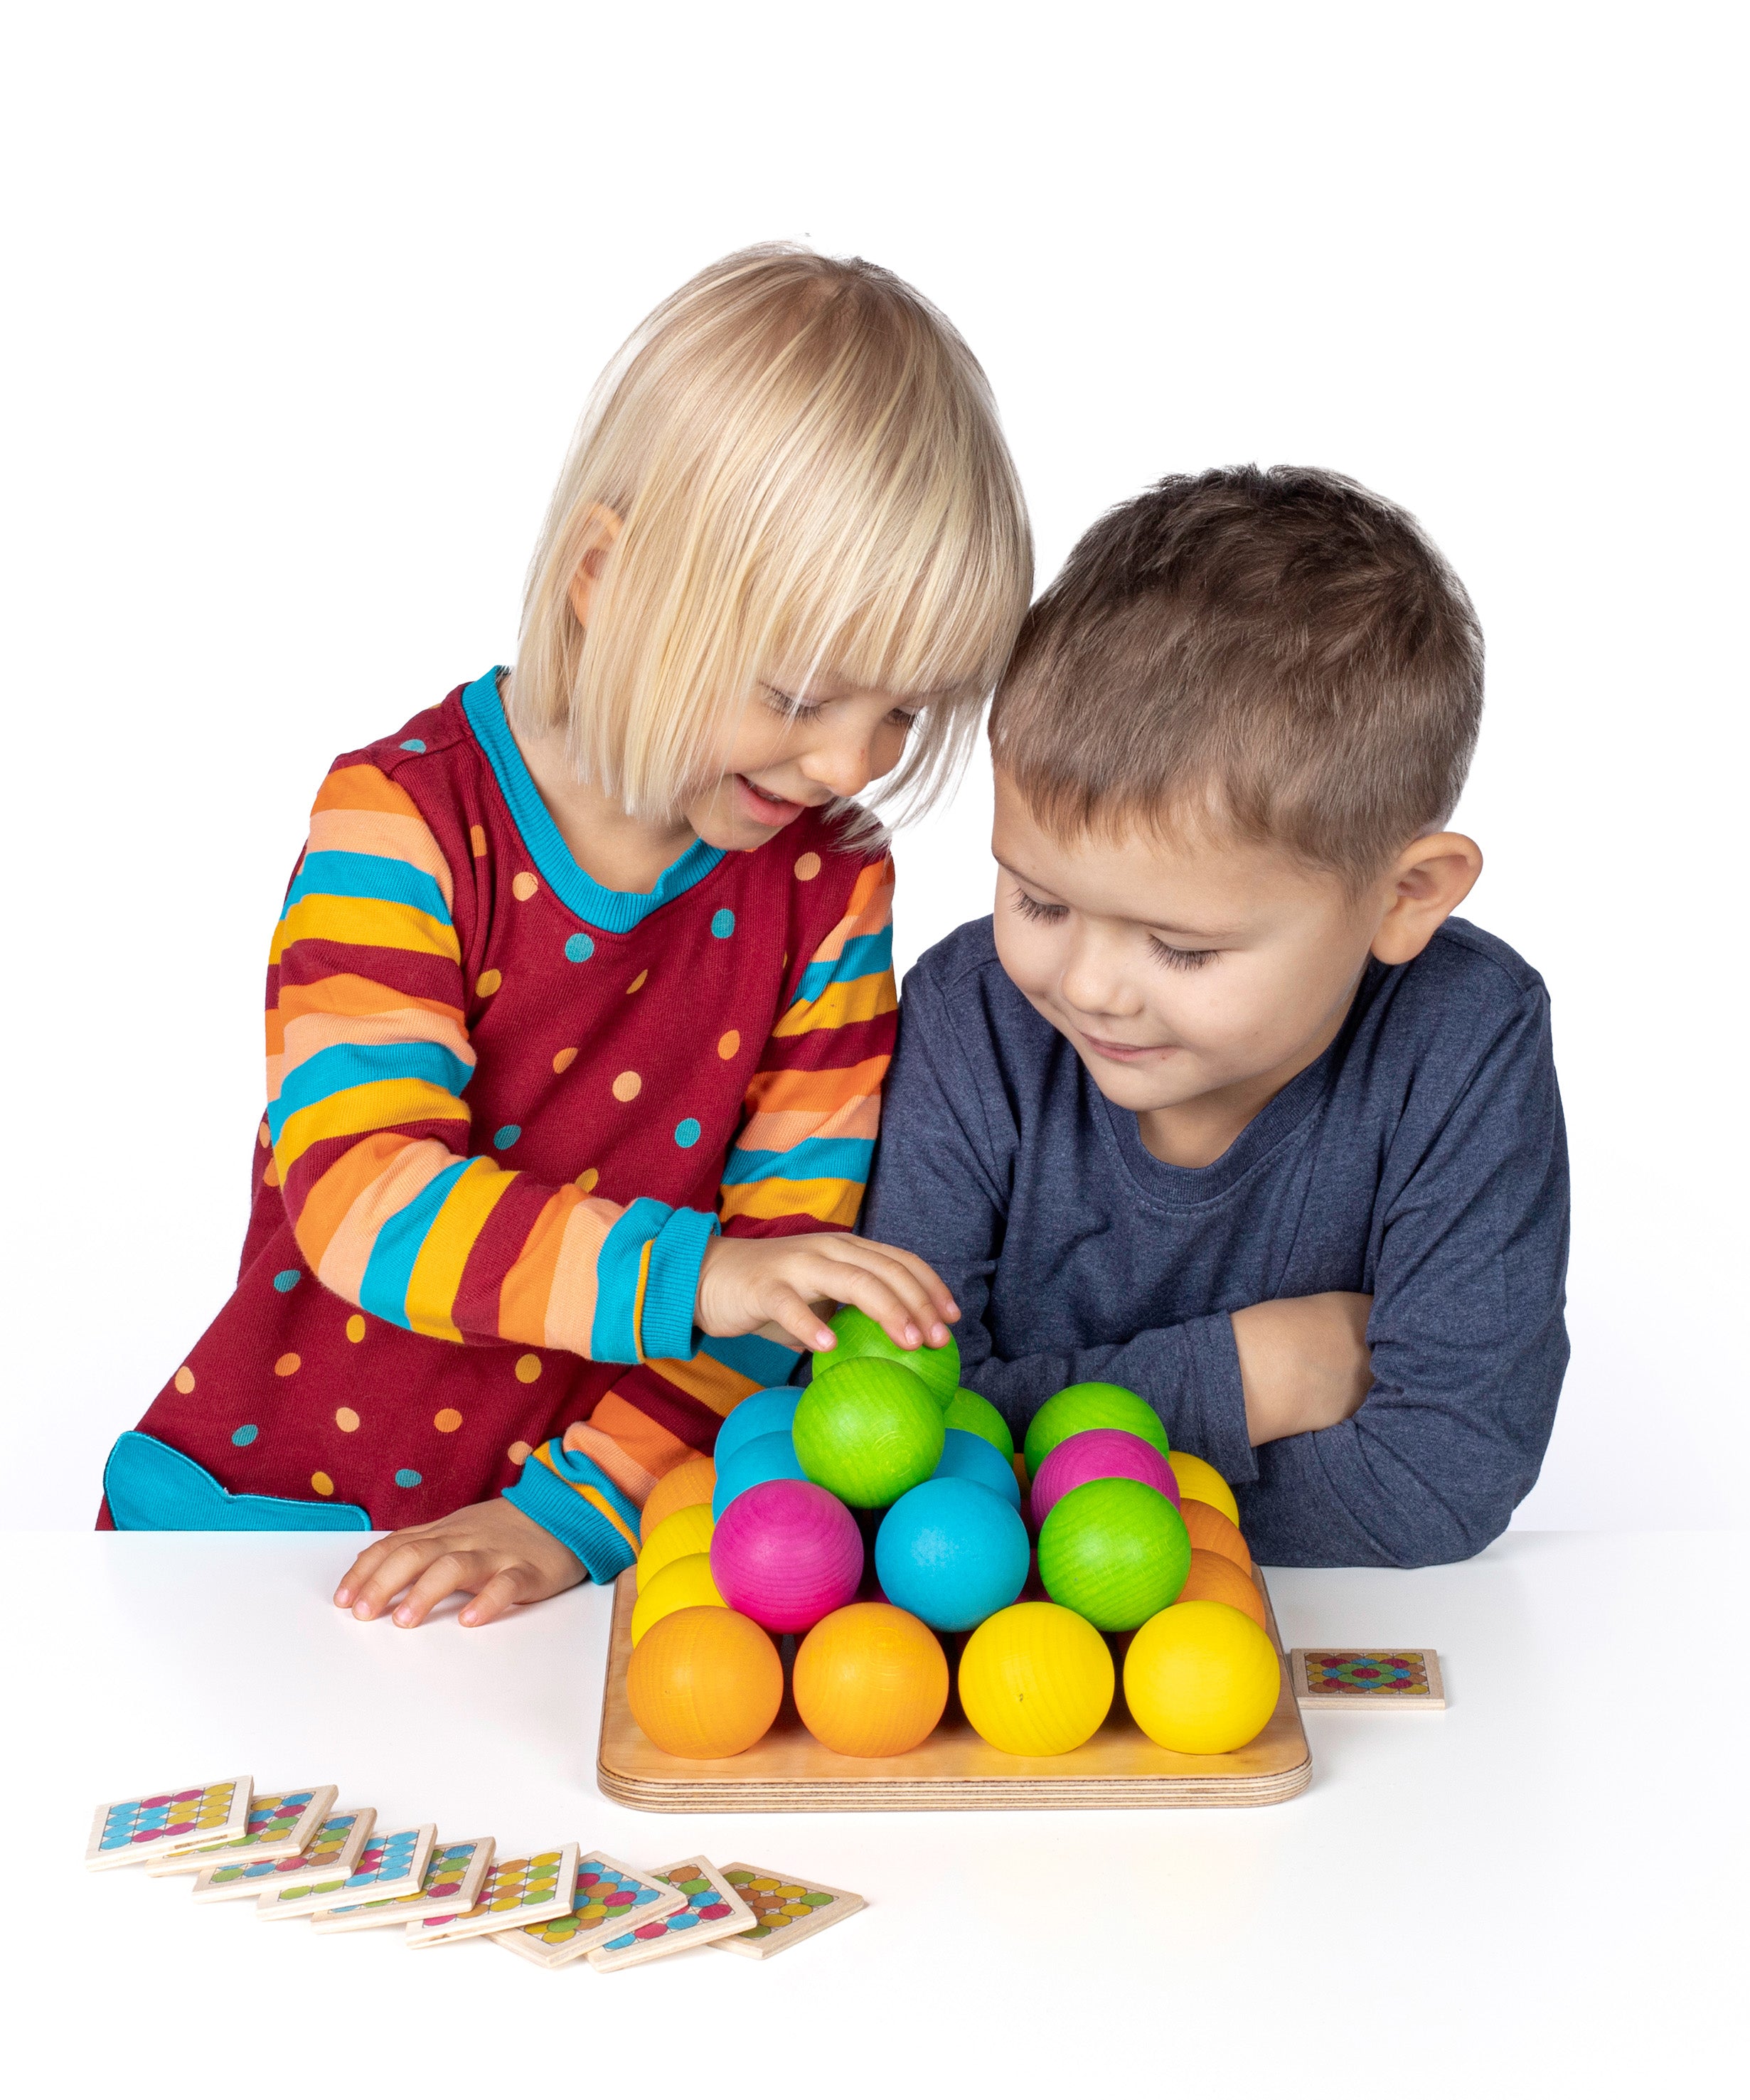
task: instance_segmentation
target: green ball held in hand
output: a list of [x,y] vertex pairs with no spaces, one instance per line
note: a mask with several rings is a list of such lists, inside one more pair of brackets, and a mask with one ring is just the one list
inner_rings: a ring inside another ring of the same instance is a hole
[[958,1428],[979,1436],[993,1445],[1005,1458],[1012,1460],[1015,1454],[1014,1440],[1003,1416],[993,1405],[979,1394],[963,1388],[956,1390],[944,1409],[944,1424],[950,1428]]
[[951,1335],[945,1347],[904,1350],[893,1342],[878,1322],[854,1306],[844,1306],[828,1323],[839,1342],[835,1350],[815,1352],[811,1361],[814,1378],[850,1361],[862,1359],[883,1360],[904,1368],[919,1378],[940,1405],[946,1405],[959,1386],[960,1363],[959,1349]]
[[899,1364],[866,1357],[841,1361],[818,1373],[798,1405],[792,1427],[795,1451],[806,1477],[855,1508],[884,1508],[932,1475],[942,1457],[946,1438],[941,1405],[918,1377]]
[[1038,1410],[1025,1432],[1025,1456],[1029,1481],[1049,1452],[1069,1436],[1095,1427],[1120,1429],[1135,1434],[1167,1456],[1170,1449],[1166,1429],[1153,1408],[1140,1396],[1113,1383],[1089,1380],[1067,1387],[1047,1400]]
[[1040,1577],[1051,1600],[1081,1614],[1104,1632],[1133,1630],[1175,1601],[1188,1576],[1192,1549],[1184,1523],[1168,1498],[1144,1482],[1118,1477],[1090,1481],[1072,1490],[1054,1505],[1040,1530],[1038,1551]]

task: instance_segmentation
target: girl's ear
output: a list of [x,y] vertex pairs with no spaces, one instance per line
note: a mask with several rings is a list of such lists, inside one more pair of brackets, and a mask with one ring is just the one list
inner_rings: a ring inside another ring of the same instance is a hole
[[1415,840],[1403,852],[1386,881],[1387,904],[1370,949],[1374,956],[1390,965],[1408,963],[1421,953],[1441,924],[1464,900],[1483,871],[1483,854],[1475,842],[1465,835],[1443,832]]
[[587,506],[580,523],[581,552],[568,587],[568,600],[580,625],[588,628],[597,586],[609,554],[621,532],[623,520],[607,505],[593,502]]

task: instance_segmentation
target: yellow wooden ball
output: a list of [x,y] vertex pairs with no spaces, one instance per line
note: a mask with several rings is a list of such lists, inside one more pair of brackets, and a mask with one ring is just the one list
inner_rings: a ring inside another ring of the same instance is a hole
[[1144,1734],[1162,1748],[1189,1754],[1222,1754],[1241,1748],[1262,1732],[1276,1709],[1281,1687],[1277,1653],[1263,1629],[1246,1613],[1230,1604],[1200,1599],[1170,1605],[1145,1622],[1131,1640],[1124,1665],[1124,1691],[1130,1712]]
[[625,1693],[635,1721],[657,1747],[674,1757],[718,1759],[738,1754],[760,1740],[772,1725],[782,1701],[783,1666],[770,1637],[745,1616],[728,1609],[690,1608],[669,1613],[633,1653],[627,1670]]
[[959,1686],[962,1704],[971,1726],[994,1748],[1019,1756],[1061,1755],[1079,1746],[1095,1732],[1110,1710],[1116,1682],[1113,1659],[1103,1638],[1084,1617],[1063,1607],[1045,1601],[1013,1604],[985,1620],[968,1639],[959,1664]]
[[672,1612],[693,1607],[725,1607],[725,1603],[712,1579],[709,1552],[697,1552],[674,1560],[659,1571],[639,1595],[631,1618],[631,1638],[635,1648],[655,1624]]
[[714,1527],[708,1501],[672,1511],[647,1535],[637,1563],[637,1586],[641,1595],[655,1575],[674,1560],[708,1551]]
[[1237,1526],[1239,1520],[1238,1505],[1231,1489],[1221,1475],[1206,1461],[1192,1454],[1174,1450],[1167,1454],[1182,1497],[1211,1504]]
[[716,1467],[712,1458],[700,1454],[683,1462],[659,1479],[643,1508],[641,1524],[641,1540],[648,1541],[661,1522],[677,1509],[711,1500],[716,1480]]

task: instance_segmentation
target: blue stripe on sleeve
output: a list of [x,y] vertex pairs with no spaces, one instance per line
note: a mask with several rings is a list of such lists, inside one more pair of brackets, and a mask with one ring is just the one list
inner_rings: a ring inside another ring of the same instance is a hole
[[390,1080],[412,1079],[424,1080],[460,1097],[473,1076],[473,1067],[442,1044],[429,1041],[413,1040],[382,1044],[333,1045],[315,1054],[284,1076],[279,1096],[267,1106],[270,1141],[276,1144],[284,1123],[292,1114],[353,1088]]
[[762,1389],[781,1386],[789,1382],[800,1354],[759,1335],[748,1335],[732,1338],[707,1338],[702,1341],[699,1352],[745,1377],[754,1379]]
[[412,1270],[430,1230],[448,1193],[471,1162],[461,1159],[440,1171],[412,1201],[386,1221],[377,1233],[360,1287],[359,1302],[364,1310],[400,1326],[407,1327],[406,1298]]
[[694,1322],[699,1273],[706,1246],[720,1228],[714,1214],[677,1207],[654,1239],[641,1320],[643,1357],[687,1360],[695,1353],[699,1338]]
[[795,999],[811,1003],[833,982],[847,982],[892,968],[892,928],[888,926],[875,933],[857,937],[848,942],[838,959],[811,962],[803,973],[795,995]]
[[596,1263],[597,1299],[588,1355],[593,1361],[631,1364],[638,1361],[638,1333],[636,1321],[637,1286],[646,1243],[655,1238],[671,1215],[671,1207],[650,1198],[637,1198],[615,1222],[602,1246]]
[[503,1490],[505,1498],[574,1552],[597,1583],[607,1584],[635,1561],[633,1549],[575,1488],[586,1484],[601,1496],[637,1536],[641,1512],[596,1464],[581,1452],[566,1452],[556,1439],[544,1448],[558,1472],[550,1471],[536,1453],[526,1460],[520,1479]]
[[832,1179],[858,1182],[867,1181],[874,1141],[858,1138],[807,1139],[783,1152],[733,1149],[726,1160],[722,1176],[723,1185],[739,1185],[775,1177],[794,1181]]
[[406,861],[386,856],[336,851],[308,853],[288,893],[282,916],[305,897],[316,895],[372,899],[412,906],[445,925],[452,924],[452,915],[439,885],[431,875]]

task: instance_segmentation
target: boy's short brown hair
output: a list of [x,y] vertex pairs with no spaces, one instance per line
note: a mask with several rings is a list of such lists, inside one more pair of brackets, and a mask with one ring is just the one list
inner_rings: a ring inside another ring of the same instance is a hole
[[998,687],[990,726],[994,754],[1047,828],[1066,834],[1169,825],[1201,813],[1364,885],[1417,835],[1441,826],[1457,803],[1475,742],[1483,701],[1483,639],[1469,597],[1449,567],[1410,515],[1343,476],[1311,468],[1242,466],[1170,477],[1100,519],[1078,542],[1056,580],[1030,611]]

